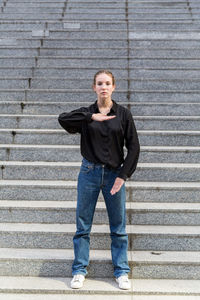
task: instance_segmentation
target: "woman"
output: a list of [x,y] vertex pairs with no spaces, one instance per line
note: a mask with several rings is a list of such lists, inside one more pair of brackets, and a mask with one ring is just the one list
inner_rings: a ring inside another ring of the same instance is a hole
[[[77,231],[73,238],[75,258],[72,267],[72,272],[73,278],[71,282],[71,288],[82,288],[89,262],[90,233],[95,209],[100,190],[102,190],[108,214],[110,227],[112,260],[114,267],[114,275],[121,289],[130,289],[130,282],[128,278],[129,269],[127,256],[128,238],[126,232],[125,187],[124,183],[126,179],[132,175],[136,168],[140,151],[140,147],[137,134],[132,116],[130,111],[117,103],[111,98],[112,93],[115,89],[115,79],[112,73],[106,70],[101,70],[94,75],[93,88],[97,95],[97,101],[88,107],[83,107],[68,113],[63,113],[59,115],[58,121],[63,128],[70,133],[81,133],[81,153],[83,157],[82,163],[78,179],[78,191],[76,215],[76,221]],[[124,142],[128,151],[125,160],[123,150]]]

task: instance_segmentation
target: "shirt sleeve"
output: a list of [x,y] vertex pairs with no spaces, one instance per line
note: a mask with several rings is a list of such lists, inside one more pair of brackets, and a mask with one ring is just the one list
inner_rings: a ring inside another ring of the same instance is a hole
[[127,154],[125,160],[118,176],[119,177],[125,180],[132,175],[136,168],[138,162],[140,150],[140,146],[138,137],[134,122],[132,116],[131,112],[127,109],[127,118],[125,130],[125,145],[127,149]]
[[58,121],[63,128],[68,132],[73,134],[74,133],[81,133],[82,126],[83,122],[92,122],[92,113],[88,111],[88,108],[86,107],[81,107],[80,109],[74,110],[70,112],[65,112],[60,114],[58,118]]

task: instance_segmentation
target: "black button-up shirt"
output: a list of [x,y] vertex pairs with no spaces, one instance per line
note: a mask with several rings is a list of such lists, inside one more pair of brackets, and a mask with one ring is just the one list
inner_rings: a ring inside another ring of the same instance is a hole
[[[136,168],[139,156],[140,148],[138,137],[131,112],[126,108],[118,104],[113,100],[113,105],[107,116],[116,115],[115,118],[101,122],[92,120],[91,118],[93,113],[99,113],[97,101],[88,107],[82,107],[67,113],[67,111],[59,115],[58,120],[61,126],[69,133],[81,133],[81,153],[84,158],[94,163],[104,164],[112,168],[117,168],[121,166],[120,174],[117,176],[125,180],[132,175]],[[127,154],[124,160],[124,143],[127,149]]]

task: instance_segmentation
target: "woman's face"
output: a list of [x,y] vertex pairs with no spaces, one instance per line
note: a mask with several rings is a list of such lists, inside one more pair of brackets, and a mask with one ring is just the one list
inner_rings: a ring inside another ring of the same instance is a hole
[[112,77],[104,73],[100,73],[102,74],[97,75],[96,79],[96,83],[97,84],[93,85],[93,88],[96,93],[98,97],[99,98],[103,100],[109,98],[111,98],[112,92],[114,91],[115,87],[112,82]]

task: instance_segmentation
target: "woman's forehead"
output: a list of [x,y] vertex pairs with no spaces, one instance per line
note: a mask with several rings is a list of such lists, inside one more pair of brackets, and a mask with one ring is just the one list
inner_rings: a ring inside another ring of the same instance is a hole
[[96,80],[97,81],[112,81],[112,77],[104,73],[97,75]]

